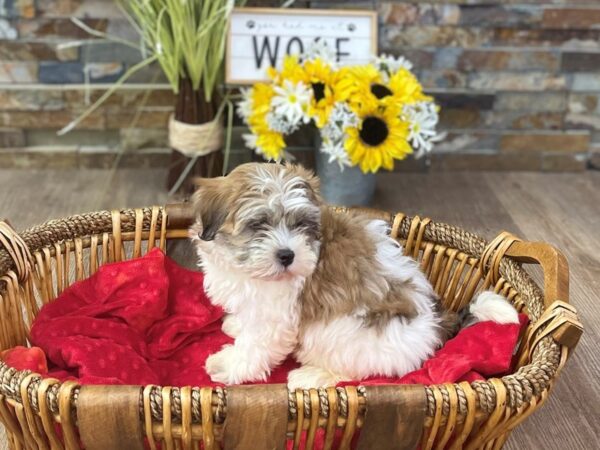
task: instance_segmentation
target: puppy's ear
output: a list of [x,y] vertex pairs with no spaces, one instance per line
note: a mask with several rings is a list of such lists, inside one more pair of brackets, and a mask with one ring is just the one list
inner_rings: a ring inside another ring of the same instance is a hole
[[321,201],[320,189],[320,181],[319,179],[312,171],[304,169],[306,173],[306,181],[309,188],[313,193],[315,195],[315,199],[319,201]]
[[210,241],[214,239],[217,232],[225,220],[227,215],[226,204],[227,206],[224,177],[217,177],[215,178],[197,178],[193,181],[197,188],[192,198],[195,212],[202,225],[202,231],[199,237],[205,241]]

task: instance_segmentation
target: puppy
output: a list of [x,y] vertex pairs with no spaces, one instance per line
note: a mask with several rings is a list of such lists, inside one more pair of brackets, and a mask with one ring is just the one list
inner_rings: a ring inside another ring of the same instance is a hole
[[[359,213],[339,214],[324,206],[320,196],[318,180],[301,166],[251,163],[237,167],[226,177],[201,180],[193,201],[197,220],[189,233],[196,247],[205,276],[205,290],[213,303],[222,307],[227,314],[222,329],[236,341],[207,359],[206,370],[214,381],[231,384],[263,380],[289,355],[294,354],[302,366],[289,374],[288,384],[291,389],[329,386],[343,380],[358,380],[374,375],[401,376],[420,367],[460,326],[459,315],[443,310],[432,287],[413,259],[403,255],[401,245],[390,237],[387,224]],[[505,323],[518,321],[515,309],[501,296],[488,292],[480,295],[464,316],[470,322],[490,319]]]

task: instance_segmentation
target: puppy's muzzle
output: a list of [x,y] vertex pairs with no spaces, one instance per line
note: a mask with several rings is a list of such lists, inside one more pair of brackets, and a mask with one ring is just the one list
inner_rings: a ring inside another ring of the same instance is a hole
[[276,255],[279,262],[283,267],[287,267],[291,265],[292,264],[294,260],[295,254],[292,250],[288,249],[282,249],[278,250]]

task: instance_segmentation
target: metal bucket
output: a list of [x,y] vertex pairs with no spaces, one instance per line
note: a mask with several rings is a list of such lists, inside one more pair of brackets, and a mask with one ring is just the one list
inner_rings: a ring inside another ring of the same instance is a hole
[[359,167],[346,167],[342,170],[337,163],[329,163],[327,154],[322,153],[317,145],[316,150],[316,168],[321,184],[321,193],[326,202],[333,205],[348,206],[367,206],[371,204],[374,194],[376,186],[376,175],[371,173],[367,174],[363,173]]

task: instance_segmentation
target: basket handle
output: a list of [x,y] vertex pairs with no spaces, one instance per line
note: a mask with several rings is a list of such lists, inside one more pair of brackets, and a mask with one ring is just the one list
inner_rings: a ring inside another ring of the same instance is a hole
[[479,262],[479,268],[486,278],[486,286],[496,283],[500,278],[499,272],[501,260],[506,256],[520,263],[533,263],[538,264],[542,267],[544,275],[544,302],[546,309],[554,302],[558,300],[568,303],[569,295],[569,281],[568,264],[565,257],[558,249],[544,242],[529,242],[523,241],[509,232],[503,231],[486,246],[481,255]]
[[4,248],[13,261],[18,280],[23,281],[27,279],[30,273],[32,265],[32,256],[27,245],[6,219],[0,221],[0,248],[4,247]]
[[569,303],[569,272],[568,263],[565,256],[559,250],[547,243],[541,242],[514,241],[508,248],[505,255],[520,263],[530,263],[539,264],[542,268],[544,276],[544,302],[547,308],[558,300]]
[[572,349],[576,346],[583,332],[583,326],[577,316],[576,309],[568,303],[569,299],[569,274],[568,263],[564,254],[551,245],[543,242],[532,242],[522,241],[507,233],[503,233],[498,237],[503,237],[504,242],[508,244],[503,254],[520,263],[532,263],[541,265],[544,276],[544,303],[546,311],[537,323],[541,325],[552,320],[542,335],[550,334],[558,343]]

